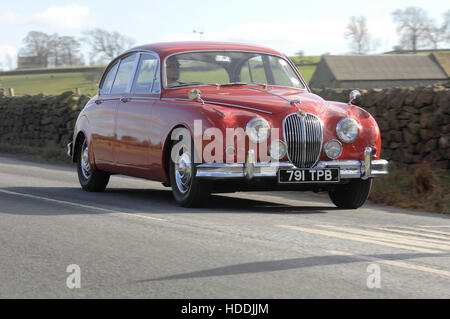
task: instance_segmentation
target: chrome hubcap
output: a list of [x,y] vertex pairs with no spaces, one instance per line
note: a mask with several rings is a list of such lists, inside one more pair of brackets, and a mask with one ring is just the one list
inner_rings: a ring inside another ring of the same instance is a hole
[[91,168],[89,162],[89,151],[86,142],[84,142],[83,145],[81,153],[81,170],[83,175],[85,179],[89,179],[89,178],[91,174]]
[[178,157],[175,163],[175,177],[178,190],[182,193],[187,193],[191,185],[192,177],[192,168],[191,157],[188,152],[184,152],[181,156]]

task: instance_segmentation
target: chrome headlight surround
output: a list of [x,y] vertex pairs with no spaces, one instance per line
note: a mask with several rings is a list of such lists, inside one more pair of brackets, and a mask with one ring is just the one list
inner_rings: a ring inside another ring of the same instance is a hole
[[257,117],[252,119],[247,123],[246,128],[246,133],[248,136],[251,142],[256,143],[261,143],[266,142],[270,135],[270,126],[268,122],[264,119],[260,117]]
[[345,118],[341,120],[340,120],[337,125],[336,130],[337,135],[340,140],[345,143],[351,143],[355,141],[359,135],[360,127],[358,123],[352,118]]

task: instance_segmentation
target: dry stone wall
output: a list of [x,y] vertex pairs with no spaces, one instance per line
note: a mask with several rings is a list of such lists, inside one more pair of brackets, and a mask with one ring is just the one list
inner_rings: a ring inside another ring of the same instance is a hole
[[26,147],[59,148],[62,152],[66,152],[66,145],[72,137],[73,130],[75,122],[80,111],[90,98],[86,96],[76,97],[73,92],[66,92],[57,96],[47,96],[43,95],[14,97],[0,97],[0,144],[15,146],[20,145]]
[[[359,104],[375,117],[380,128],[382,140],[382,149],[381,154],[382,158],[390,160],[393,165],[414,164],[425,162],[449,169],[450,151],[449,143],[450,131],[450,112],[449,105],[450,89],[442,86],[428,86],[430,87],[394,88],[360,90],[362,96]],[[327,100],[344,102],[348,101],[350,89],[313,89],[313,92]]]
[[[382,138],[382,146],[381,157],[391,161],[394,165],[413,164],[424,162],[432,163],[441,167],[449,168],[450,156],[449,139],[450,135],[449,88],[435,86],[431,87],[401,88],[394,88],[361,90],[362,96],[361,105],[374,116],[380,127]],[[76,97],[73,92],[66,92],[57,96],[47,96],[41,95],[17,97],[0,97],[0,144],[7,145],[20,145],[34,147],[50,147],[60,149],[64,154],[66,145],[72,136],[74,124],[81,109],[87,102],[90,97],[84,96]],[[327,100],[347,102],[350,89],[313,89],[313,92]]]

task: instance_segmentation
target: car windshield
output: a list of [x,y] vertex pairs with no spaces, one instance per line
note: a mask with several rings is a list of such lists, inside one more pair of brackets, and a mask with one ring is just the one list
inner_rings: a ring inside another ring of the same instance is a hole
[[267,54],[252,52],[230,51],[209,51],[207,52],[192,52],[173,55],[167,58],[165,64],[165,86],[168,88],[199,85],[224,85],[228,86],[255,85],[283,86],[303,89],[304,87],[301,80],[288,62],[284,59],[280,57]]

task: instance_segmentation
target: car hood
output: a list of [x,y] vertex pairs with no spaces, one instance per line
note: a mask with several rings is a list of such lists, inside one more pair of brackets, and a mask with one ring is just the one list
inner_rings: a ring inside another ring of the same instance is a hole
[[[277,114],[283,112],[294,111],[298,108],[303,111],[314,114],[320,114],[328,107],[328,103],[320,97],[316,95],[303,90],[283,88],[248,86],[240,87],[200,87],[201,95],[202,99],[208,104],[217,104],[230,107],[243,107],[255,111],[259,111],[265,113]],[[179,90],[167,91],[163,98],[187,99],[187,95],[191,88],[188,89],[184,88]],[[297,100],[301,103],[290,103]]]

